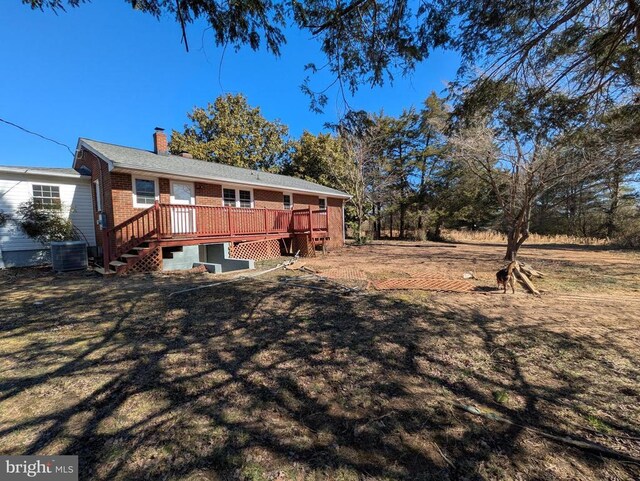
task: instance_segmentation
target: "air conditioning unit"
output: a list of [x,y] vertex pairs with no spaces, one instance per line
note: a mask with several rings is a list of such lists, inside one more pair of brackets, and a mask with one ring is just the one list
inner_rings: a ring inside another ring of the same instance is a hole
[[62,272],[85,269],[88,267],[87,243],[83,241],[59,241],[59,242],[50,242],[52,266],[55,271]]

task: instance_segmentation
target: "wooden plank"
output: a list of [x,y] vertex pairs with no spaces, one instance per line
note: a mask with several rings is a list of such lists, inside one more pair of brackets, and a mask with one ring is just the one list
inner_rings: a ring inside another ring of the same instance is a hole
[[527,264],[519,262],[518,263],[518,264],[520,271],[525,273],[528,277],[532,277],[543,278],[544,274],[541,272],[536,270],[531,266]]
[[527,276],[527,275],[520,271],[516,264],[516,267],[513,272],[514,272],[515,277],[519,279],[532,294],[539,296],[541,294],[540,293],[535,287],[531,281]]

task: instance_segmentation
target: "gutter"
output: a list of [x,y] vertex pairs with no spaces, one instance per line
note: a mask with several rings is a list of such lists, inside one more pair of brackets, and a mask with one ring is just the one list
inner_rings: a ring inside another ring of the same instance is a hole
[[51,171],[43,172],[45,171],[38,171],[37,169],[13,167],[5,166],[0,166],[0,172],[16,174],[36,175],[45,176],[59,177],[79,179],[86,179],[89,177],[78,174],[73,174]]

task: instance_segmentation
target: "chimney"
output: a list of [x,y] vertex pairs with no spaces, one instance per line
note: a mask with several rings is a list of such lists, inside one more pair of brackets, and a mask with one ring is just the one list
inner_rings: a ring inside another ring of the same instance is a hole
[[163,128],[156,127],[153,135],[154,143],[154,153],[161,155],[168,155],[168,148],[167,137],[165,133]]

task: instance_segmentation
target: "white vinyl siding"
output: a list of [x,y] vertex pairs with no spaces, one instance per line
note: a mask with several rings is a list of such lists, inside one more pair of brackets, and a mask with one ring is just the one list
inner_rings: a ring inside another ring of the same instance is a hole
[[[93,205],[91,189],[91,182],[87,179],[78,179],[38,175],[6,173],[0,173],[0,210],[8,214],[15,215],[19,206],[33,197],[33,185],[40,185],[58,186],[60,199],[66,214],[87,239],[90,246],[95,246],[95,235]],[[15,251],[43,249],[42,245],[26,236],[15,223],[9,221],[6,225],[0,228],[0,251]]]

